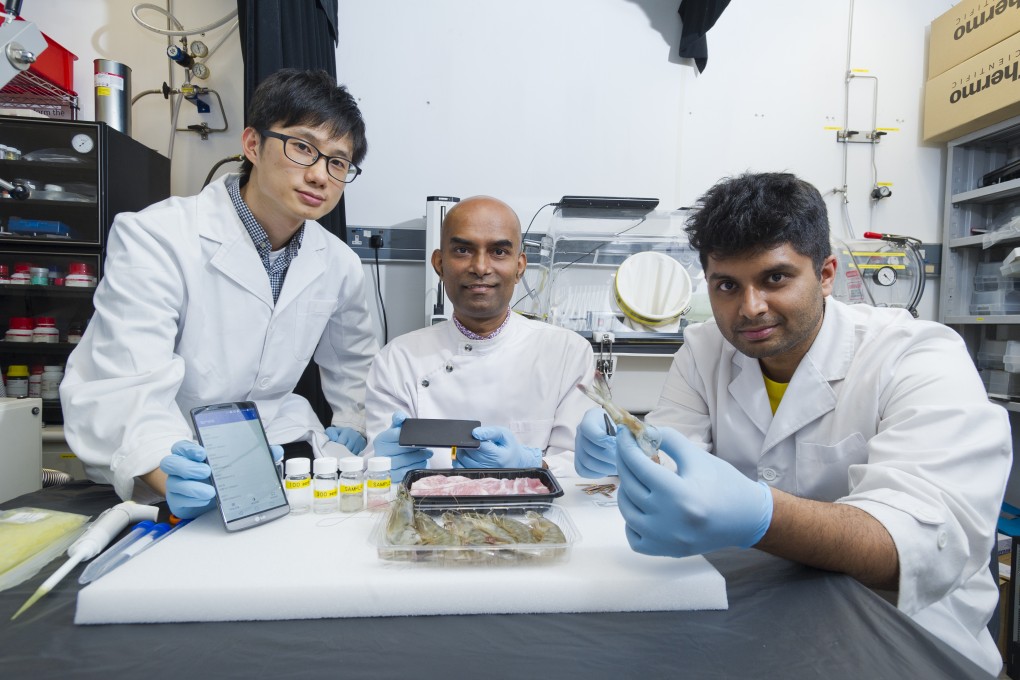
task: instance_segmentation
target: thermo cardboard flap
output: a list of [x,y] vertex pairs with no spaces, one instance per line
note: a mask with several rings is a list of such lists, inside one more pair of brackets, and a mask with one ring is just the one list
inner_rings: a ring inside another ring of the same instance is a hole
[[1016,34],[927,82],[925,93],[923,136],[925,141],[934,142],[948,141],[1008,118],[1020,114],[1020,34]]
[[932,79],[959,64],[993,46],[1012,35],[1020,31],[1020,0],[963,0],[932,22],[930,31],[928,77]]

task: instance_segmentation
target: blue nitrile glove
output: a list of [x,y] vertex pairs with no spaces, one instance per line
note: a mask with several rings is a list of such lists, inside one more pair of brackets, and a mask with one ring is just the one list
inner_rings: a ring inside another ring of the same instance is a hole
[[344,446],[352,453],[356,455],[361,453],[366,446],[367,442],[365,438],[357,431],[349,427],[338,427],[332,426],[325,429],[325,433],[332,442],[338,443]]
[[432,457],[433,452],[424,448],[400,446],[398,442],[402,423],[408,418],[407,414],[401,411],[395,411],[392,417],[391,427],[377,435],[373,441],[374,453],[378,456],[387,456],[391,458],[391,480],[396,483],[401,483],[406,473],[412,470],[426,468],[428,459]]
[[455,468],[529,468],[542,466],[542,450],[522,445],[506,427],[489,427],[483,426],[472,429],[472,436],[481,442],[477,449],[458,448],[456,459],[452,462]]
[[619,477],[618,506],[626,522],[627,537],[632,549],[639,553],[679,557],[701,554],[732,546],[747,548],[759,542],[770,526],[773,510],[773,497],[769,486],[746,477],[729,463],[698,447],[677,431],[662,426],[658,431],[662,436],[661,449],[677,463],[677,473],[672,472],[649,459],[637,445],[631,433],[625,428],[619,428],[617,436]]
[[606,423],[608,416],[602,408],[596,407],[586,412],[576,431],[574,465],[578,476],[589,478],[598,478],[617,474],[617,446],[614,425],[613,433],[607,433]]
[[215,507],[216,503],[216,492],[210,481],[211,469],[206,462],[207,455],[205,449],[198,444],[187,440],[181,440],[172,445],[171,454],[163,458],[159,468],[168,475],[166,486],[166,499],[172,513],[180,519],[191,519],[199,516]]
[[278,445],[270,445],[270,451],[273,457],[274,463],[278,464],[282,461],[284,454],[284,450],[282,446]]

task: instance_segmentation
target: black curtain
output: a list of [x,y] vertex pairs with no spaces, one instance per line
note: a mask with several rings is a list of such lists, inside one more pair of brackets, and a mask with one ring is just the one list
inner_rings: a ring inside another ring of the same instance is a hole
[[[336,48],[338,40],[338,0],[238,0],[237,4],[244,73],[244,104],[246,113],[253,92],[263,78],[282,68],[323,69],[336,78]],[[319,373],[316,365],[311,361],[295,388],[296,393],[306,398],[324,426],[329,426],[332,416],[332,411],[322,393]],[[337,208],[317,221],[346,243],[345,201],[342,197]]]
[[682,23],[681,39],[678,52],[680,57],[694,59],[698,72],[703,72],[706,68],[708,55],[706,34],[713,26],[728,4],[730,0],[682,0],[678,10]]
[[[238,14],[244,72],[244,104],[246,113],[253,92],[262,79],[282,68],[321,69],[336,77],[336,48],[338,40],[338,0],[237,0]],[[346,242],[345,202],[342,197],[338,207],[318,221],[328,230]]]

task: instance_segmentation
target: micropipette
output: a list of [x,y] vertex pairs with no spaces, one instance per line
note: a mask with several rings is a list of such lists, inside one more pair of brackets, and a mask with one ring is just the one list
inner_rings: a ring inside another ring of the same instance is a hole
[[158,514],[158,508],[127,501],[118,504],[103,512],[89,527],[67,550],[68,560],[36,590],[33,594],[11,618],[13,620],[44,596],[51,591],[53,587],[77,565],[96,556],[122,530],[130,523],[148,519],[154,521]]

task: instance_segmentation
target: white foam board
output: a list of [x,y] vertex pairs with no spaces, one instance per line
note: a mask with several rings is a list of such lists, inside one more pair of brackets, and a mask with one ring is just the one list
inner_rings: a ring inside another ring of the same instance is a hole
[[289,516],[250,530],[228,535],[215,512],[206,514],[79,592],[75,620],[79,624],[302,619],[407,615],[580,612],[727,609],[725,579],[701,556],[679,559],[638,555],[627,544],[622,517],[616,507],[600,507],[568,479],[562,481],[566,494],[556,502],[565,508],[582,536],[567,561],[544,565],[444,567],[381,560],[368,540],[378,514]]

